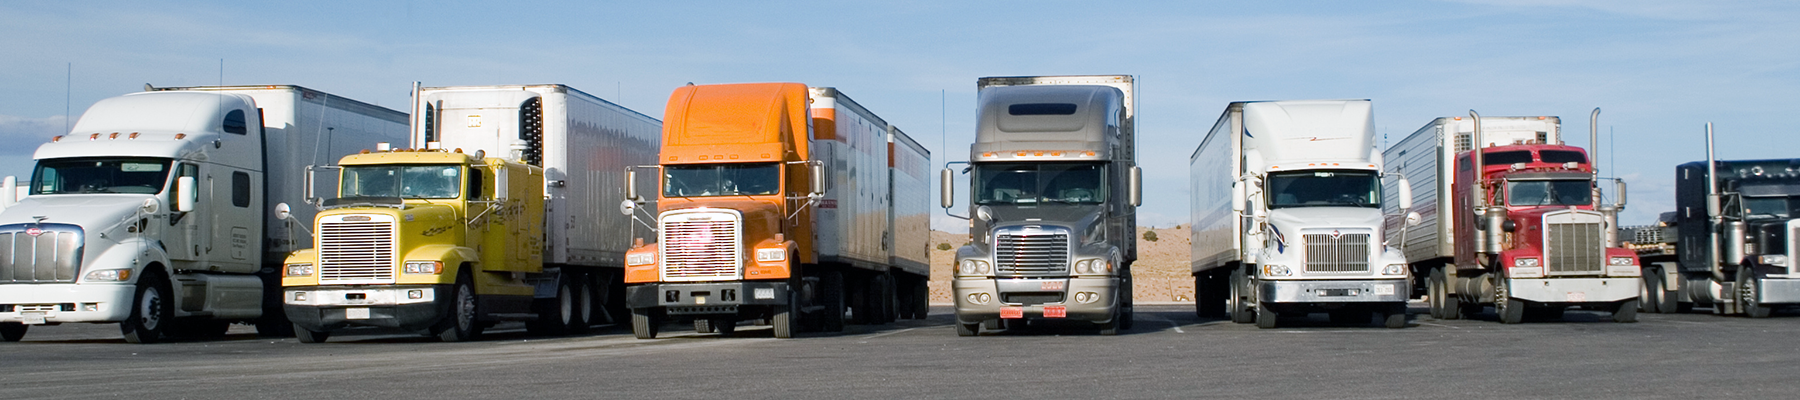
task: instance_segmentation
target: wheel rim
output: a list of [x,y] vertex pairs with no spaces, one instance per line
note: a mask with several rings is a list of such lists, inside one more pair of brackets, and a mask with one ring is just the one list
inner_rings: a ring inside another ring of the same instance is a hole
[[568,285],[562,285],[559,289],[558,297],[559,301],[560,321],[565,325],[571,325],[573,321],[573,317],[575,313],[574,306],[574,296]]
[[145,290],[140,300],[139,321],[139,325],[144,329],[153,331],[159,328],[161,320],[162,297],[159,288],[152,287]]
[[472,329],[475,304],[472,294],[464,287],[458,294],[457,324],[459,331],[468,331]]
[[1745,306],[1746,310],[1757,307],[1756,284],[1756,280],[1750,276],[1748,271],[1740,272],[1739,285],[1739,290],[1740,302]]
[[593,298],[592,291],[589,285],[583,285],[583,290],[580,290],[577,296],[578,300],[577,308],[581,321],[588,323],[592,323],[592,311]]
[[1510,301],[1508,284],[1505,278],[1496,276],[1495,293],[1494,299],[1496,311],[1503,320],[1506,316],[1506,312],[1510,310],[1509,301]]

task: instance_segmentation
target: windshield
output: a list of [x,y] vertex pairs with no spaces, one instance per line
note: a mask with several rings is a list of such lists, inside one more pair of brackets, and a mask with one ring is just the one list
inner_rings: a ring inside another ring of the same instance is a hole
[[441,199],[457,198],[460,193],[460,185],[462,169],[460,165],[383,165],[381,166],[348,166],[343,168],[343,178],[340,188],[340,197],[387,197]]
[[664,197],[732,196],[743,195],[769,195],[778,194],[780,189],[780,165],[776,163],[753,163],[749,164],[675,165],[665,167]]
[[1772,218],[1785,219],[1790,218],[1792,209],[1788,197],[1744,197],[1743,201],[1744,215],[1747,219],[1767,219]]
[[1102,163],[982,163],[975,166],[976,174],[974,183],[975,203],[983,205],[1006,204],[1033,204],[1044,202],[1079,204],[1099,204],[1106,201],[1108,188],[1105,179],[1106,166]]
[[113,193],[155,194],[161,192],[169,175],[171,160],[151,158],[112,158],[106,159],[82,158],[78,159],[45,159],[38,162],[32,178],[30,194]]
[[1301,171],[1270,173],[1267,182],[1269,205],[1271,209],[1295,207],[1334,207],[1341,206],[1379,208],[1380,184],[1374,171]]
[[1592,187],[1589,180],[1529,180],[1507,182],[1507,199],[1509,205],[1519,206],[1590,205]]

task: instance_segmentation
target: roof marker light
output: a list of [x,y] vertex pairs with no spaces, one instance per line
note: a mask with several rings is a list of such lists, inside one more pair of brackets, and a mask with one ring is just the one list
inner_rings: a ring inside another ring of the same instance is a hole
[[133,132],[127,137],[130,139],[136,139],[141,134],[138,132]]
[[97,140],[97,138],[101,135],[98,133],[94,133],[90,135],[90,140]]
[[184,139],[186,137],[185,133],[178,133],[175,135],[175,139],[180,140],[180,139]]
[[120,133],[118,132],[114,132],[109,135],[109,140],[116,140]]

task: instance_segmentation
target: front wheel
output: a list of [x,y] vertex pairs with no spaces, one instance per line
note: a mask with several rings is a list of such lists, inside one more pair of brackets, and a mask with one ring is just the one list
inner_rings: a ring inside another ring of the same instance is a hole
[[981,323],[963,323],[959,321],[954,324],[958,336],[963,337],[968,337],[977,336],[978,333],[981,327]]
[[771,318],[771,323],[774,337],[784,339],[793,338],[799,325],[798,317],[800,313],[797,308],[799,302],[798,293],[790,291],[787,297],[788,300],[786,304],[774,306]]
[[1272,329],[1278,327],[1279,312],[1270,309],[1265,305],[1259,304],[1254,312],[1254,320],[1258,328],[1263,329]]
[[631,311],[631,320],[634,336],[638,339],[655,339],[658,333],[659,323],[653,314],[654,309],[644,308],[633,308]]
[[1750,318],[1765,318],[1771,316],[1772,308],[1760,302],[1760,292],[1761,288],[1752,271],[1747,267],[1741,267],[1737,275],[1738,300],[1745,315]]
[[1496,313],[1501,323],[1506,324],[1517,324],[1524,321],[1525,312],[1526,306],[1522,300],[1515,299],[1510,297],[1510,289],[1508,285],[1508,281],[1502,277],[1497,277],[1495,287],[1495,299],[1494,304]]
[[1254,322],[1254,315],[1244,297],[1247,292],[1246,288],[1248,284],[1246,276],[1240,268],[1230,275],[1228,284],[1229,288],[1228,302],[1230,318],[1234,323],[1249,323]]
[[1634,299],[1630,299],[1622,302],[1614,306],[1611,313],[1612,321],[1619,323],[1633,323],[1638,321],[1637,314],[1639,308],[1639,304],[1640,300]]
[[149,273],[140,278],[136,286],[136,294],[129,318],[120,324],[122,333],[127,342],[142,344],[155,343],[165,338],[173,321],[173,305],[170,296],[169,282],[157,273]]
[[1385,327],[1391,329],[1398,329],[1406,327],[1408,316],[1406,303],[1400,303],[1387,306],[1385,310],[1379,314],[1382,318],[1379,322]]
[[27,331],[29,326],[22,323],[12,322],[0,323],[0,340],[8,342],[16,342],[22,340]]
[[452,302],[450,312],[442,323],[437,332],[439,339],[445,342],[458,342],[475,340],[479,336],[481,329],[479,318],[478,302],[469,277],[465,275],[458,278],[451,297]]
[[312,331],[296,324],[292,325],[294,334],[297,340],[302,343],[322,343],[326,341],[330,335],[330,332]]

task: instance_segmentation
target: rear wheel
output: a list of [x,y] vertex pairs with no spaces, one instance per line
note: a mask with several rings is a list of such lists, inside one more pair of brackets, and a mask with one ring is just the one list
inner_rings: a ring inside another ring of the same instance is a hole
[[914,301],[912,314],[914,319],[924,320],[929,315],[929,285],[928,280],[921,278],[914,283],[913,288],[913,295]]
[[330,335],[330,332],[312,331],[295,323],[292,328],[297,340],[302,343],[322,343],[326,341]]
[[1664,312],[1661,308],[1663,294],[1661,288],[1662,275],[1659,268],[1655,267],[1650,267],[1643,270],[1641,284],[1639,302],[1640,311],[1648,313],[1659,313]]
[[633,333],[637,339],[652,339],[656,338],[660,324],[654,314],[654,309],[646,308],[635,308],[630,310]]
[[168,281],[159,272],[150,272],[140,278],[136,286],[135,298],[129,318],[120,324],[122,333],[127,341],[133,343],[155,343],[165,338],[173,321],[172,311],[173,307]]
[[29,326],[22,323],[12,322],[0,323],[0,341],[11,342],[16,342],[22,340],[27,331]]

